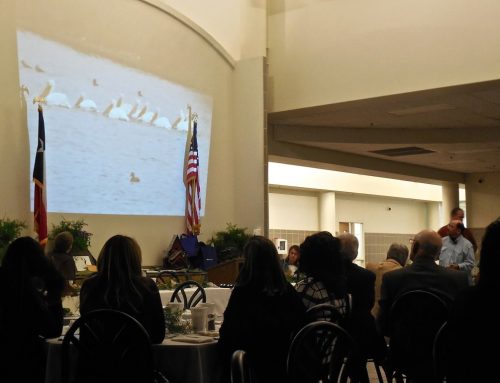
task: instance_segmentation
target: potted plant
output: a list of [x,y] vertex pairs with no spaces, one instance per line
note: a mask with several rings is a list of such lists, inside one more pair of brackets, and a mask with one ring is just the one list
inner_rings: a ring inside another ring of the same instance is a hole
[[227,223],[226,230],[217,232],[215,234],[208,242],[208,243],[213,245],[216,249],[219,263],[221,262],[236,258],[241,256],[243,248],[246,243],[251,236],[251,235],[246,232],[247,228],[241,228],[234,224]]
[[6,218],[0,219],[0,265],[1,263],[7,247],[13,240],[19,237],[23,229],[27,228],[25,222],[19,220]]

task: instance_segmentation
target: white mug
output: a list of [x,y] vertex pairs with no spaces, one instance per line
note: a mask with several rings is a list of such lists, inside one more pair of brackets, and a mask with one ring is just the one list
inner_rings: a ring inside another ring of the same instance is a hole
[[191,307],[190,309],[191,313],[192,325],[193,332],[202,332],[207,330],[208,308],[206,307],[201,306],[197,306],[195,307]]

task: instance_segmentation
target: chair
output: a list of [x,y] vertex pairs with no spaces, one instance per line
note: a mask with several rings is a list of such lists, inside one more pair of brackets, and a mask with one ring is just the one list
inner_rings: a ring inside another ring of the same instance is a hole
[[[185,310],[195,306],[200,302],[206,303],[206,294],[204,289],[197,281],[189,280],[182,283],[176,287],[169,302],[183,302]],[[196,288],[189,298],[188,297],[185,290],[192,287]]]
[[338,324],[342,322],[343,316],[336,307],[332,305],[327,303],[322,303],[324,304],[320,304],[310,307],[306,312],[306,321],[309,323],[317,321],[326,321]]
[[436,334],[433,343],[433,348],[432,353],[434,370],[435,378],[435,382],[443,383],[447,381],[448,369],[448,343],[447,339],[448,335],[448,326],[446,321],[440,328]]
[[236,350],[233,354],[231,360],[231,383],[253,383],[255,382],[253,370],[247,356],[246,352],[242,350]]
[[[309,308],[306,312],[306,321],[309,323],[321,320],[323,320],[337,324],[341,326],[344,321],[346,320],[336,307],[327,303],[319,304]],[[382,366],[376,360],[372,359],[368,359],[368,361],[373,363],[376,371],[379,383],[384,383],[381,370]],[[348,313],[350,312],[349,308],[351,304],[348,304]]]
[[166,284],[168,281],[168,279],[174,280],[177,284],[181,282],[180,276],[183,276],[182,281],[184,281],[188,279],[187,277],[187,273],[185,272],[170,270],[161,270],[156,277],[156,283],[159,284]]
[[431,381],[433,368],[432,351],[435,336],[442,324],[447,320],[449,311],[448,306],[443,299],[431,292],[422,290],[412,290],[404,293],[397,297],[390,310],[389,317],[389,355],[387,367],[390,372],[390,382],[394,378],[400,381],[403,375],[410,379],[422,379],[426,381]]
[[354,346],[354,341],[346,331],[336,324],[324,321],[317,321],[306,325],[295,335],[290,346],[287,359],[287,372],[290,382],[294,383],[341,382],[347,382],[347,372],[345,368],[346,363]]
[[151,344],[148,333],[138,321],[124,312],[106,309],[102,309],[89,312],[81,317],[73,324],[64,337],[62,345],[62,369],[61,373],[63,383],[76,382],[106,382],[110,383],[119,382],[153,382],[154,373],[153,368],[153,358]]

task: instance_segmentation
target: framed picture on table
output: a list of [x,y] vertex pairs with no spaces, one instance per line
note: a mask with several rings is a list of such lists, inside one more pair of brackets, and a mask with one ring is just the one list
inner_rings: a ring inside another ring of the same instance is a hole
[[89,256],[73,256],[74,259],[77,271],[86,271],[88,268],[88,266],[93,265]]

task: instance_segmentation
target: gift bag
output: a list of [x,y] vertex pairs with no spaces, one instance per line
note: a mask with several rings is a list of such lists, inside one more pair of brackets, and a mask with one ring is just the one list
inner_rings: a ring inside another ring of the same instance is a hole
[[188,258],[190,257],[194,257],[198,256],[198,241],[197,236],[190,234],[182,234],[179,238],[183,249],[185,252]]
[[177,235],[174,235],[169,246],[169,250],[166,251],[166,255],[163,259],[163,269],[172,269],[176,270],[180,269],[184,269],[188,267],[187,259],[186,254],[179,238]]

